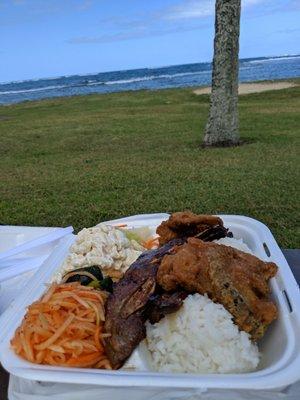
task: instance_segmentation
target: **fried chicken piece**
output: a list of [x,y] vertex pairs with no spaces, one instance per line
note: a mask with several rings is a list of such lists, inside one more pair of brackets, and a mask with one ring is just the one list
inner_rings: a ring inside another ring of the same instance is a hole
[[158,227],[156,231],[159,236],[159,244],[162,245],[168,242],[173,239],[178,238],[185,238],[198,235],[210,229],[218,227],[220,236],[212,238],[215,239],[227,236],[226,235],[227,231],[223,226],[223,222],[221,218],[215,216],[209,215],[198,215],[188,211],[183,212],[177,212],[172,214],[167,221],[163,221]]
[[268,326],[277,316],[277,309],[274,303],[269,300],[270,289],[268,283],[269,279],[276,275],[277,265],[271,262],[264,262],[254,256],[230,247],[202,241],[196,238],[189,238],[186,244],[177,247],[171,254],[164,257],[158,269],[157,276],[157,282],[165,291],[173,291],[181,287],[191,293],[196,292],[207,295],[214,301],[220,303],[233,315],[234,321],[240,329],[249,333],[253,340],[258,340],[263,336]]

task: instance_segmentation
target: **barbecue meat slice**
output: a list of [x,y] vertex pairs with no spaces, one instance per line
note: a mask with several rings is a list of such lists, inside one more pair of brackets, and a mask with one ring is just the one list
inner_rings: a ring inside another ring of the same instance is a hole
[[[105,342],[105,350],[111,364],[114,369],[120,368],[135,348],[146,335],[145,326],[144,324],[149,314],[155,311],[157,316],[159,304],[159,294],[155,297],[156,285],[156,276],[158,267],[162,259],[166,254],[170,254],[176,246],[183,244],[185,241],[181,239],[176,239],[159,248],[143,253],[129,268],[122,279],[114,285],[113,292],[109,297],[106,303],[106,310],[105,331],[111,335]],[[147,311],[146,306],[152,296],[153,302],[153,295],[157,302],[156,309],[151,301]],[[172,298],[169,298],[168,307],[170,308],[165,307],[165,312],[169,312],[172,308]],[[178,299],[173,296],[173,300],[178,305]]]
[[146,314],[151,324],[157,323],[166,315],[172,313],[176,311],[180,308],[183,303],[184,299],[188,296],[188,292],[182,290],[180,291],[176,291],[172,293],[164,293],[155,295],[150,297],[147,307]]
[[234,321],[240,329],[249,333],[254,341],[261,338],[269,324],[277,317],[277,309],[274,303],[269,300],[270,289],[268,283],[269,279],[276,275],[277,265],[271,262],[264,262],[254,256],[227,246],[205,242],[196,238],[189,238],[184,245],[176,247],[172,253],[164,257],[158,269],[157,276],[157,282],[165,291],[171,291],[183,289],[191,293],[195,292],[208,295],[214,301],[222,304],[234,316]]
[[178,238],[184,238],[197,236],[202,234],[205,232],[217,227],[218,228],[219,235],[208,240],[218,239],[226,236],[227,232],[227,228],[224,228],[222,219],[218,217],[210,215],[198,215],[188,211],[183,212],[177,212],[172,214],[167,221],[162,222],[159,226],[156,231],[159,236],[159,244],[162,245],[168,242],[173,239]]

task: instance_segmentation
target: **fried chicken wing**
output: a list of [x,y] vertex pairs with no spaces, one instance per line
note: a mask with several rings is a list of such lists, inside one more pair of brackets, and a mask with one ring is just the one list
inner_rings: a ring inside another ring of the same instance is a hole
[[198,215],[188,211],[183,212],[177,212],[172,214],[167,221],[162,222],[159,226],[156,231],[159,236],[159,244],[162,245],[168,242],[173,239],[178,238],[184,238],[196,236],[207,233],[208,234],[212,233],[215,235],[217,231],[218,236],[213,237],[211,240],[216,239],[227,236],[227,231],[224,227],[221,218],[215,216],[209,215]]
[[233,316],[235,322],[241,330],[248,332],[254,341],[261,338],[269,324],[277,317],[277,309],[274,303],[269,300],[270,289],[268,283],[269,279],[276,275],[277,265],[271,262],[264,262],[254,256],[230,247],[200,240],[196,238],[189,238],[186,244],[181,245],[174,249],[173,253],[164,257],[158,269],[157,276],[157,282],[165,291],[173,291],[181,287],[189,292],[206,293],[214,301],[222,304]]

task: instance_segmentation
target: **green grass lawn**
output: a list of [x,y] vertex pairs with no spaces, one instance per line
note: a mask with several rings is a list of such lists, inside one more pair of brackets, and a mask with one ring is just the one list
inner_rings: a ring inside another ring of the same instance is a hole
[[250,139],[249,143],[239,148],[205,149],[200,147],[208,112],[208,95],[197,96],[189,89],[129,92],[55,99],[0,107],[0,223],[5,224],[55,226],[73,225],[77,230],[86,226],[91,226],[103,220],[139,213],[166,212],[188,209],[201,213],[243,214],[259,219],[270,227],[282,247],[299,247],[299,233],[297,221],[299,214],[299,160],[300,106],[300,87],[283,90],[242,96],[239,103],[240,115],[240,131],[243,139]]

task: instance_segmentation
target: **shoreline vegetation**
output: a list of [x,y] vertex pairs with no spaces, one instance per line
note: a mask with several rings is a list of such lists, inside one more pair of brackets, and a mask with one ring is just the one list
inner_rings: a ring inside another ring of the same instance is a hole
[[0,223],[15,225],[63,226],[72,224],[76,230],[94,225],[100,221],[138,213],[167,212],[189,209],[197,213],[230,214],[248,215],[267,224],[282,247],[289,248],[299,247],[300,233],[297,229],[299,164],[297,150],[300,135],[300,78],[274,82],[278,89],[278,82],[288,82],[296,85],[281,89],[242,95],[239,101],[240,127],[241,139],[248,144],[239,147],[202,149],[201,143],[208,114],[209,97],[206,93],[200,96],[193,93],[197,88],[169,89],[82,95],[24,102],[0,107],[1,144],[0,149]]

